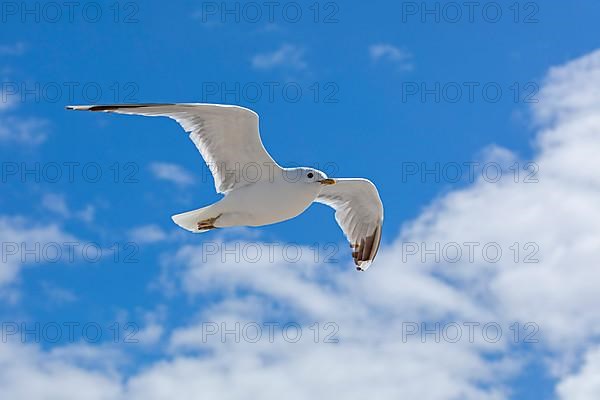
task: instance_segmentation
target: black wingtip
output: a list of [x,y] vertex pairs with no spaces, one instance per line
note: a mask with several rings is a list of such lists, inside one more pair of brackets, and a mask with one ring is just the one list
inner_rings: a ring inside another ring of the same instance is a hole
[[106,112],[115,111],[121,109],[129,109],[149,107],[154,107],[176,105],[173,103],[145,103],[143,104],[127,104],[107,105],[85,106],[66,106],[66,110],[78,110],[83,111],[102,112]]
[[133,104],[111,105],[103,105],[93,106],[88,109],[90,111],[113,111],[121,109],[130,109],[150,107],[170,106],[176,104],[170,103],[147,103],[143,104]]

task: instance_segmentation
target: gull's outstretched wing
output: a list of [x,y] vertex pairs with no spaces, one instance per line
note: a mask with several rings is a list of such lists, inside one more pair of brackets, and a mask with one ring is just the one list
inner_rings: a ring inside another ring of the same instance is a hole
[[273,168],[278,166],[265,149],[261,141],[259,130],[259,119],[257,114],[251,110],[236,106],[209,104],[133,104],[127,105],[69,106],[66,109],[77,110],[118,113],[123,114],[168,117],[178,122],[189,135],[209,167],[214,178],[217,192],[226,193],[237,187],[244,186],[249,183],[253,183],[261,179],[266,179],[273,174]]
[[316,201],[330,206],[335,209],[335,219],[344,232],[353,250],[353,257],[358,269],[364,271],[370,266],[376,255],[380,244],[383,219],[383,206],[377,190],[374,184],[367,179],[336,179],[336,184],[323,187]]

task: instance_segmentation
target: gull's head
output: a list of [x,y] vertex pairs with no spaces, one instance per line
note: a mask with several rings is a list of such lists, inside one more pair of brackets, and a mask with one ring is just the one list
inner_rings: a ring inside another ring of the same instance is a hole
[[335,180],[327,177],[325,173],[316,169],[303,167],[304,168],[294,168],[289,170],[288,177],[294,177],[294,181],[307,184],[327,185],[331,185],[335,184]]

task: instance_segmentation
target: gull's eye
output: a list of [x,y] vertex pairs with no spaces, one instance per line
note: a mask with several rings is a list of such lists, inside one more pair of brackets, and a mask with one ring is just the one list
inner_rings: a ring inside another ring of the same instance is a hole
[[315,176],[314,175],[311,171],[310,174],[309,172],[307,176],[310,180],[311,179]]

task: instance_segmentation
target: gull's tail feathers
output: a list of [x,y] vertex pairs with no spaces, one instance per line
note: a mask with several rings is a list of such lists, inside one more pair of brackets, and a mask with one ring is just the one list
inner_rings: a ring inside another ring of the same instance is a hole
[[171,216],[174,223],[184,229],[194,233],[201,233],[206,232],[215,228],[214,223],[219,216],[212,208],[213,204],[209,206],[195,210]]

